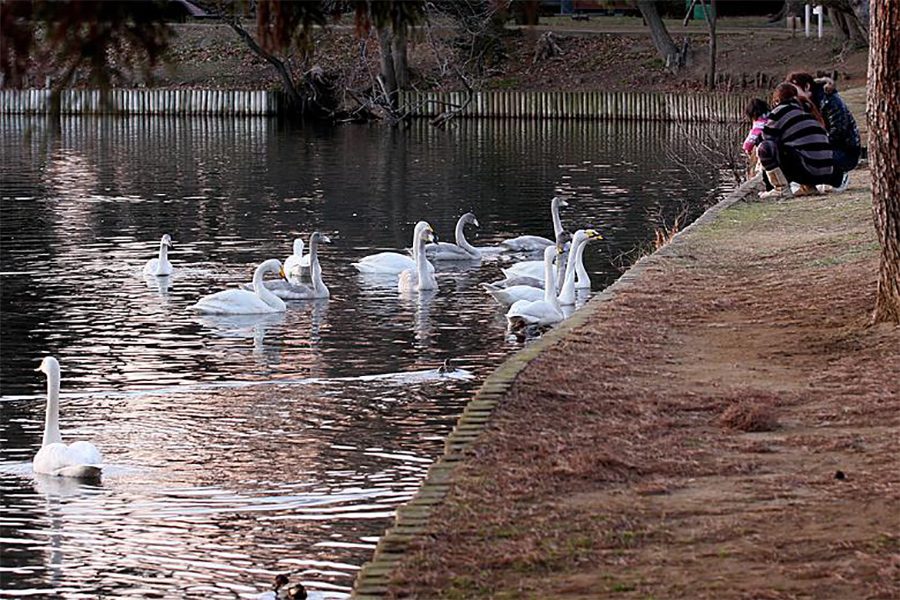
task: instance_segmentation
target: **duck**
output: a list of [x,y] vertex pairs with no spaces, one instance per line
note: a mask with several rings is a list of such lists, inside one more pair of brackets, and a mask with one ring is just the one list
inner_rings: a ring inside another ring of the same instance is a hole
[[478,260],[482,259],[482,250],[471,245],[465,238],[464,229],[466,224],[471,224],[476,227],[480,227],[477,219],[473,213],[467,212],[461,216],[457,222],[455,230],[455,243],[443,242],[430,243],[425,246],[426,257],[430,260],[443,261]]
[[143,271],[144,275],[151,275],[161,277],[172,275],[174,269],[167,257],[168,251],[173,245],[169,234],[164,234],[160,241],[159,252],[158,257],[148,260],[145,264]]
[[192,309],[206,314],[232,315],[237,314],[261,314],[283,312],[287,309],[283,300],[274,294],[263,285],[263,276],[269,272],[276,273],[285,280],[286,276],[281,263],[278,259],[269,259],[260,264],[255,271],[253,279],[254,291],[243,289],[224,290],[201,298],[197,303],[191,306]]
[[46,356],[36,370],[46,373],[47,379],[47,403],[44,430],[41,448],[33,458],[33,471],[38,474],[85,479],[99,479],[102,473],[102,455],[92,443],[85,441],[77,441],[68,445],[62,442],[59,426],[59,408],[60,366],[58,360],[52,356]]
[[[262,285],[275,295],[284,300],[299,300],[330,299],[330,292],[322,278],[322,271],[318,256],[318,247],[320,243],[330,243],[330,237],[317,231],[310,236],[309,244],[310,252],[304,258],[308,259],[308,267],[310,275],[311,285],[300,283],[297,279],[290,277],[286,280],[265,280]],[[242,284],[242,289],[254,292],[256,283]]]
[[[533,252],[542,250],[547,247],[555,245],[556,242],[545,237],[530,235],[525,235],[500,242],[500,246],[507,250],[516,251]],[[551,214],[554,230],[554,237],[556,238],[564,231],[559,214],[559,209],[564,208],[569,206],[565,200],[557,196],[551,199]]]
[[399,292],[422,291],[436,291],[438,286],[434,273],[434,266],[428,261],[425,251],[426,243],[435,240],[434,231],[427,222],[422,221],[417,224],[413,245],[415,261],[415,268],[404,270],[400,275],[398,282],[398,288]]
[[[426,221],[419,221],[414,229],[413,238],[412,257],[395,252],[383,252],[366,256],[352,264],[361,273],[381,275],[398,275],[404,271],[416,268],[415,252],[417,252],[416,239],[426,227],[431,228]],[[432,239],[437,240],[436,235]]]
[[301,583],[290,583],[289,578],[283,574],[278,574],[275,579],[272,590],[263,593],[257,596],[257,600],[323,600],[324,598],[321,592],[311,591],[307,591]]
[[311,259],[309,255],[303,256],[304,244],[303,239],[299,237],[294,239],[293,244],[292,254],[287,257],[283,263],[285,272],[290,280],[299,282],[303,274],[307,273],[310,265]]
[[506,315],[508,326],[511,331],[521,330],[530,325],[553,325],[561,321],[565,318],[557,298],[555,276],[553,267],[556,256],[562,252],[562,248],[558,246],[550,246],[544,250],[544,268],[545,286],[543,299],[533,301],[522,299],[513,303]]

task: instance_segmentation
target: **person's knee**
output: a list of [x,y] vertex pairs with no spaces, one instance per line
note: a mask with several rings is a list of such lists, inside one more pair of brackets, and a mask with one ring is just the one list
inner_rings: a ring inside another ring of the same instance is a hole
[[777,145],[771,141],[763,141],[758,147],[757,153],[760,162],[766,170],[771,170],[770,169],[778,166],[778,152]]

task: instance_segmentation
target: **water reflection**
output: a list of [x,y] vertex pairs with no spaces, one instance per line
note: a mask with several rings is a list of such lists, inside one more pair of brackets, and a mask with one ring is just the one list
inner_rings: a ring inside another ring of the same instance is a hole
[[[476,247],[525,233],[548,235],[547,199],[557,193],[572,197],[561,218],[568,228],[598,227],[607,241],[586,253],[586,264],[598,290],[618,276],[609,259],[651,238],[657,212],[677,214],[684,201],[719,183],[719,173],[705,173],[701,182],[667,165],[666,152],[687,152],[685,125],[490,121],[461,121],[448,132],[418,124],[402,131],[368,127],[286,129],[267,119],[63,119],[57,130],[41,119],[0,116],[0,440],[0,538],[4,539],[3,596],[59,593],[84,596],[193,598],[254,596],[280,571],[337,597],[345,595],[397,505],[412,496],[472,389],[518,344],[506,339],[504,314],[478,284],[498,279],[507,257],[489,255],[479,264],[438,264],[439,293],[399,294],[395,280],[358,275],[350,262],[375,251],[407,248],[414,223],[425,218],[440,231],[451,232],[460,214],[472,210],[482,225],[470,235]],[[187,308],[205,294],[244,283],[262,259],[285,256],[293,236],[318,230],[337,233],[319,256],[332,301],[289,302],[287,313],[248,318],[199,316]],[[63,365],[62,423],[64,439],[91,438],[113,466],[97,488],[34,480],[27,465],[41,441],[44,384],[32,371],[37,355],[55,353]],[[139,272],[166,231],[179,243],[169,256],[178,271],[169,278],[144,278]],[[435,370],[448,356],[468,371],[442,376]]]

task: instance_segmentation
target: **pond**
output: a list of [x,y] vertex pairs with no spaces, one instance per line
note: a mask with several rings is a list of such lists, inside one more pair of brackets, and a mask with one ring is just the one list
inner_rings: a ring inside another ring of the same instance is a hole
[[[56,124],[39,118],[3,117],[0,121],[0,483],[1,596],[204,598],[255,597],[282,571],[331,597],[345,597],[398,505],[412,496],[468,398],[488,373],[521,344],[507,333],[504,313],[478,285],[499,278],[507,256],[459,266],[437,265],[439,293],[401,296],[393,285],[359,276],[350,262],[367,254],[410,246],[414,222],[425,218],[449,241],[458,215],[473,210],[482,225],[470,235],[479,246],[524,233],[550,235],[549,198],[559,193],[570,199],[561,216],[566,228],[597,227],[606,239],[589,245],[585,260],[596,291],[616,279],[629,251],[650,241],[661,214],[670,219],[689,203],[728,183],[692,151],[684,124],[485,121],[465,121],[444,132],[419,123],[405,129],[363,126],[289,128],[272,119],[64,118]],[[320,253],[331,302],[291,302],[285,314],[255,318],[221,318],[200,316],[187,308],[203,295],[249,281],[255,266],[265,258],[288,256],[294,236],[324,231],[333,239]],[[100,484],[35,477],[29,465],[42,440],[46,381],[35,369],[47,353],[62,363],[61,426],[64,440],[89,439],[103,451],[106,467]],[[164,232],[175,241],[170,258],[178,271],[165,283],[141,275],[143,263],[154,256]],[[435,369],[449,356],[462,371],[443,377]],[[673,153],[696,166],[694,176],[672,163]]]

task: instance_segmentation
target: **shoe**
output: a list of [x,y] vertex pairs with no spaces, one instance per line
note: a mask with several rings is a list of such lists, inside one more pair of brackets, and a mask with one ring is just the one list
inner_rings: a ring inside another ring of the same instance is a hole
[[802,185],[796,190],[792,190],[794,196],[798,197],[809,196],[814,196],[822,194],[815,186],[809,185]]
[[793,195],[791,189],[787,185],[782,187],[776,187],[770,190],[764,192],[760,192],[757,196],[761,199],[769,199],[788,198]]
[[847,190],[849,186],[849,172],[843,173],[841,182],[839,186],[833,188],[833,191],[839,193]]

